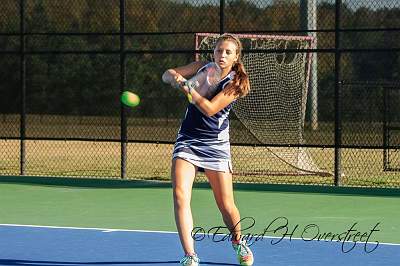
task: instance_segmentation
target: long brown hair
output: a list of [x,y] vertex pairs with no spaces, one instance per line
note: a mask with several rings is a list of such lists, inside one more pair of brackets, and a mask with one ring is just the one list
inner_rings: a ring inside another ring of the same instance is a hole
[[232,34],[226,33],[218,37],[216,44],[222,41],[230,41],[236,44],[236,54],[238,57],[237,61],[233,64],[232,69],[236,73],[233,80],[229,83],[225,89],[226,93],[230,94],[232,93],[238,97],[242,97],[248,94],[250,90],[250,85],[249,78],[241,59],[242,55],[242,44],[240,40]]

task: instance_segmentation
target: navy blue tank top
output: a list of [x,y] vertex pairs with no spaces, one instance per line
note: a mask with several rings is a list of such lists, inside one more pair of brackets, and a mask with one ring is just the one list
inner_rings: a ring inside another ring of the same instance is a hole
[[[205,115],[193,104],[189,104],[186,111],[179,133],[187,136],[192,138],[201,139],[216,139],[220,140],[229,141],[229,118],[228,120],[229,113],[232,107],[232,103],[210,117]],[[210,100],[220,92],[221,92],[228,83],[232,80],[234,76],[234,72],[232,72],[221,80],[215,89],[211,94],[207,93],[205,97]]]

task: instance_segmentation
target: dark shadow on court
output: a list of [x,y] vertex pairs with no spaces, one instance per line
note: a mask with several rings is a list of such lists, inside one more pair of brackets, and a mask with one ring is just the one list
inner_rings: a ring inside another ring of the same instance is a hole
[[[90,265],[161,265],[177,265],[180,261],[148,261],[126,262],[77,262],[55,261],[50,261],[30,260],[26,260],[4,259],[0,259],[0,265],[5,266],[24,266],[22,265],[29,266],[57,266]],[[201,261],[201,265],[230,265],[237,266],[240,264],[221,263]]]
[[[0,183],[23,184],[46,186],[78,187],[83,188],[111,188],[115,189],[122,188],[172,188],[172,184],[167,181],[151,181],[111,179],[83,178],[51,177],[29,176],[0,176]],[[234,185],[234,190],[251,191],[284,192],[302,193],[335,194],[345,196],[363,195],[364,196],[373,196],[400,197],[400,188],[383,188],[331,186],[307,185],[263,184],[242,183],[236,182]],[[210,186],[208,182],[199,182],[194,184],[194,188],[203,189],[210,189]]]

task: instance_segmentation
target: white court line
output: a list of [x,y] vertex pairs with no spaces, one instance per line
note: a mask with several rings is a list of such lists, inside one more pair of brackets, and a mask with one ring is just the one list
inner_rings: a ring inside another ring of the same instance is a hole
[[101,231],[106,233],[113,232],[135,232],[154,233],[176,234],[177,234],[177,232],[169,231],[158,231],[144,230],[124,229],[120,229],[100,228],[73,227],[55,226],[35,225],[12,224],[11,224],[0,224],[0,226],[19,227],[26,227],[39,228],[60,229],[81,230],[90,230]]
[[[58,229],[81,230],[88,230],[101,231],[105,233],[118,232],[130,232],[151,233],[174,234],[177,234],[177,232],[171,231],[161,231],[145,230],[123,229],[98,228],[74,227],[56,226],[34,225],[12,224],[0,224],[0,226],[9,227],[24,227],[41,228]],[[391,243],[379,242],[379,245],[398,246],[400,246],[400,243]],[[281,239],[283,237],[267,236],[263,236],[263,238]],[[291,237],[293,238],[285,237],[282,239],[304,240],[303,241],[306,239]],[[376,244],[376,242],[368,242],[368,244]],[[352,241],[346,241],[344,242],[351,243],[355,243]],[[366,242],[362,242],[358,241],[357,243],[364,243]],[[207,235],[213,235],[211,234],[204,234]],[[319,241],[317,240],[310,240],[313,241]],[[334,241],[331,242],[335,242],[335,239]],[[201,234],[200,232],[199,235]]]

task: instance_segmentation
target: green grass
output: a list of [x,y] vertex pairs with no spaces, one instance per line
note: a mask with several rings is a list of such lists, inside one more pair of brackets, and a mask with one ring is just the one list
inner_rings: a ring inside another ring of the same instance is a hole
[[[121,165],[120,150],[120,143],[104,142],[62,141],[26,141],[26,175],[52,176],[90,177],[105,178],[119,178]],[[289,168],[266,149],[261,147],[240,147],[232,146],[232,152],[235,181],[258,183],[333,185],[333,176],[299,175],[289,174]],[[382,172],[382,150],[342,149],[342,161],[343,171],[342,184],[348,186],[400,187],[399,172]],[[169,180],[170,176],[172,145],[164,144],[129,143],[127,149],[127,179],[144,179]],[[7,175],[19,175],[19,141],[13,140],[0,140],[0,149],[5,152],[0,154],[0,174]],[[324,149],[314,148],[308,150],[320,168],[333,172],[333,149]],[[203,175],[199,175],[198,181],[206,180]]]
[[[31,141],[26,141],[26,175],[113,178],[119,178],[121,166],[121,148],[118,142],[72,141]],[[173,146],[169,144],[157,144],[157,140],[174,141],[180,122],[176,119],[141,119],[130,117],[128,121],[128,139],[153,141],[156,143],[129,143],[127,147],[127,179],[144,179],[169,180],[170,176],[171,155]],[[324,176],[299,174],[292,168],[279,159],[266,147],[248,146],[238,146],[232,145],[232,158],[234,167],[235,181],[258,183],[334,185],[333,176]],[[29,115],[27,121],[27,135],[31,137],[82,137],[103,139],[108,138],[118,140],[120,134],[118,118],[102,117],[87,117],[41,116]],[[383,149],[342,149],[342,184],[348,186],[400,187],[400,172],[383,172]],[[19,175],[20,153],[19,140],[0,140],[0,174],[7,175]],[[332,174],[334,170],[334,148],[305,148],[319,169]],[[18,136],[18,115],[2,115],[0,119],[0,135]],[[314,132],[306,129],[305,135],[306,139],[311,139],[315,136],[318,143],[330,143],[332,139],[332,124],[321,123],[319,131]],[[233,126],[231,132],[232,142],[251,142],[248,132],[235,121],[231,121]],[[353,134],[354,138],[362,139],[372,135],[374,141],[381,137],[381,131],[363,132],[361,125],[355,125],[359,131]],[[198,181],[206,180],[203,175],[199,175]]]

